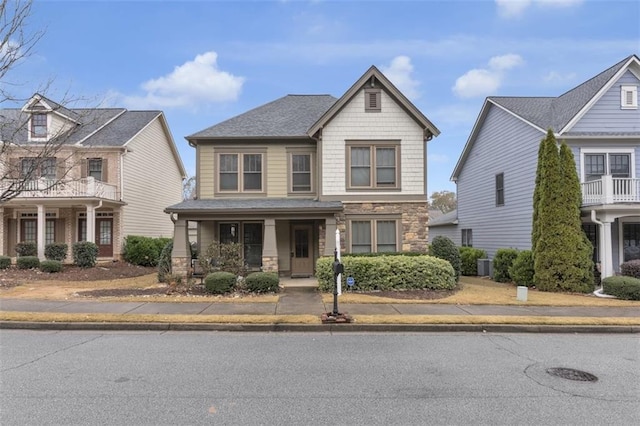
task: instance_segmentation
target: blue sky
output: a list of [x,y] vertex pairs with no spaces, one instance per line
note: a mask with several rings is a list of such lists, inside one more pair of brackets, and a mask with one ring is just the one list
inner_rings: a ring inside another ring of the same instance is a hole
[[27,98],[37,90],[56,101],[70,97],[83,99],[84,104],[122,106],[131,109],[163,109],[189,175],[195,173],[195,153],[183,137],[288,94],[329,94],[339,97],[372,65],[377,66],[443,133],[428,144],[428,191],[456,190],[449,178],[486,96],[558,96],[631,54],[640,54],[640,1],[534,0],[420,1],[53,1],[35,0],[28,30],[46,29],[33,54],[14,68],[8,77],[14,94]]

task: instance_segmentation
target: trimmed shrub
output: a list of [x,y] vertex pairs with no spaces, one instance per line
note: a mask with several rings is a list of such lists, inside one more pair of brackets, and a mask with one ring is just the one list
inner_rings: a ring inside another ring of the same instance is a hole
[[61,262],[65,260],[67,256],[68,246],[66,243],[53,243],[45,245],[45,255],[46,259],[50,260],[59,261]]
[[94,243],[86,241],[74,243],[72,247],[73,257],[74,264],[81,267],[93,267],[96,265],[98,253],[99,251],[98,246]]
[[11,258],[6,256],[0,256],[0,270],[9,268],[11,265]]
[[261,293],[270,292],[278,292],[279,288],[279,279],[278,274],[270,272],[255,272],[248,275],[245,280],[244,284],[246,288],[249,292]]
[[229,272],[219,271],[207,275],[204,280],[205,288],[209,293],[218,294],[222,294],[227,293],[232,291],[236,283],[237,279],[235,275]]
[[521,286],[534,287],[534,264],[532,250],[525,250],[518,253],[517,257],[513,261],[512,265],[509,269],[509,274],[512,280],[516,285]]
[[134,265],[143,266],[157,266],[161,252],[166,245],[172,239],[166,238],[153,238],[141,236],[130,235],[125,238],[123,250],[123,257],[125,261]]
[[468,276],[478,276],[477,266],[477,262],[479,259],[483,259],[487,256],[485,251],[483,250],[471,247],[460,247],[459,249],[461,261],[461,275]]
[[453,241],[447,237],[443,236],[436,236],[429,247],[429,255],[449,261],[454,270],[456,282],[458,280],[461,272],[461,262],[460,253],[457,247]]
[[173,241],[169,241],[164,247],[161,252],[158,261],[158,282],[165,282],[165,276],[171,273],[171,255],[173,248]]
[[372,253],[342,253],[340,258],[349,257],[370,257],[391,256],[419,256],[429,254],[426,252],[374,252]]
[[[347,277],[353,277],[355,281],[354,290],[365,291],[385,290],[438,289],[448,290],[456,287],[455,271],[448,261],[427,255],[421,256],[390,256],[368,257],[349,256],[342,259],[344,270],[342,276],[344,288]],[[333,257],[321,257],[316,264],[316,273],[321,291],[328,292],[332,291],[334,286],[333,263]]]
[[630,300],[640,300],[640,279],[627,276],[614,276],[605,278],[602,282],[604,294],[606,294],[615,296],[621,299]]
[[62,271],[63,267],[61,261],[55,260],[45,260],[40,263],[40,270],[44,272],[52,273],[56,273]]
[[621,273],[623,276],[627,276],[636,278],[640,279],[640,259],[634,259],[636,260],[631,260],[621,264]]
[[497,282],[511,282],[512,278],[510,275],[509,271],[514,261],[518,255],[518,251],[515,249],[507,249],[503,248],[497,250],[493,260],[493,271],[494,273],[493,280]]
[[23,256],[37,256],[37,246],[35,242],[21,242],[16,244],[15,249],[16,252],[18,257]]
[[38,257],[34,256],[20,256],[22,257],[18,257],[16,262],[18,269],[34,269],[39,267],[40,263],[40,261]]

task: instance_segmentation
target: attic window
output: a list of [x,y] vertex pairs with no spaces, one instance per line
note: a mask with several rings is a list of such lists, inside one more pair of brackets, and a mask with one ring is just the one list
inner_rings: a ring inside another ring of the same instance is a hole
[[381,89],[365,89],[365,112],[381,112]]
[[623,85],[621,88],[621,109],[638,109],[638,99],[637,86]]
[[34,113],[31,117],[31,137],[36,138],[45,138],[47,135],[47,115],[40,113]]

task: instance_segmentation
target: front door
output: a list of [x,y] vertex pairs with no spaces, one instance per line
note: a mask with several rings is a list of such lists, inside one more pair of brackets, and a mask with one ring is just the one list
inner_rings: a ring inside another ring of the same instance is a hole
[[98,257],[113,257],[113,218],[96,218],[96,234],[95,241],[98,246],[99,251],[98,253]]
[[291,276],[300,277],[308,277],[313,275],[313,261],[314,257],[312,240],[313,232],[313,226],[310,224],[294,224],[291,231],[292,239]]

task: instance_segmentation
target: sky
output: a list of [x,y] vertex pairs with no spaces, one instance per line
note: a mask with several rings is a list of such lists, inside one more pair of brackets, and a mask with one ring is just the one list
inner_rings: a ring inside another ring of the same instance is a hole
[[195,174],[195,149],[188,146],[185,137],[288,94],[329,94],[339,98],[372,64],[379,68],[441,132],[439,136],[428,143],[428,192],[456,190],[451,175],[487,96],[558,96],[632,54],[640,55],[640,0],[597,0],[353,1],[292,1],[75,1],[35,0],[25,31],[44,33],[29,56],[14,67],[1,84],[9,84],[13,95],[26,99],[38,91],[55,101],[77,99],[67,107],[114,106],[137,110],[162,109],[189,176]]

